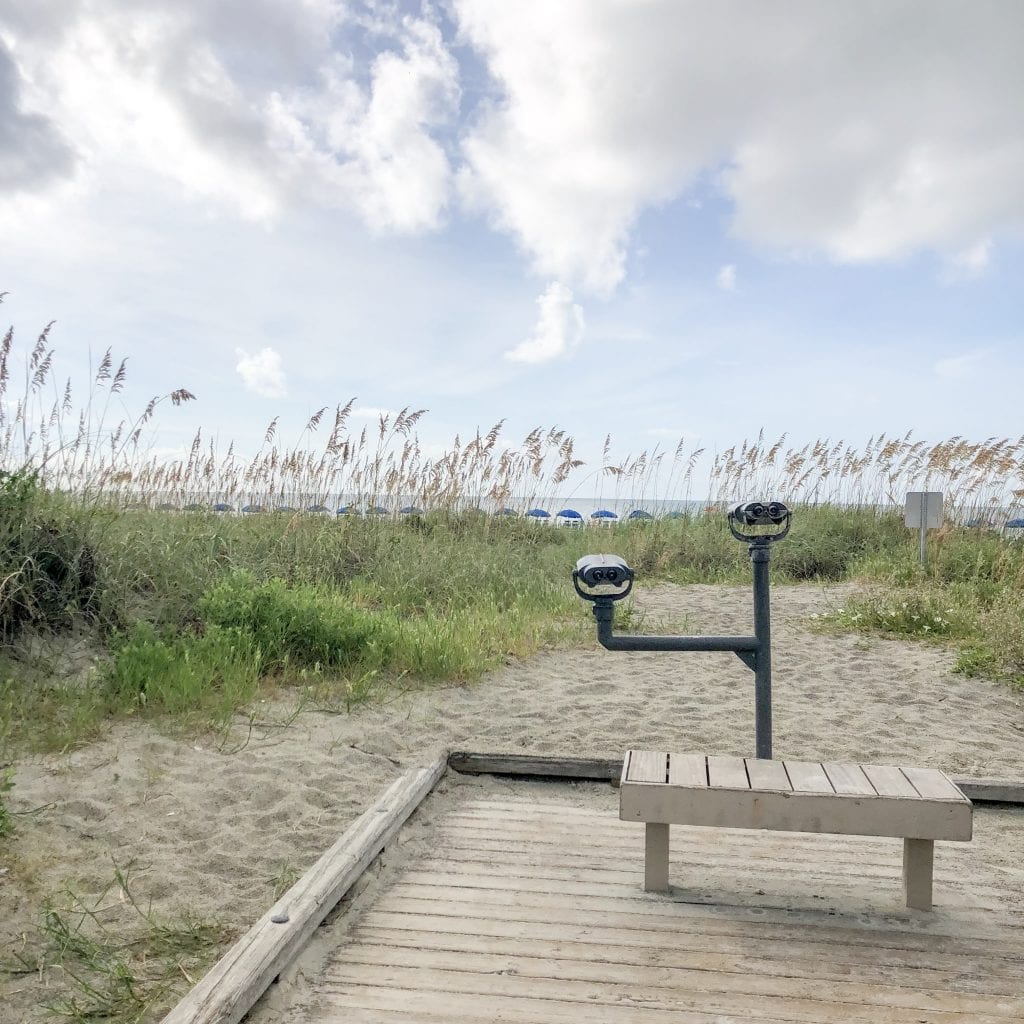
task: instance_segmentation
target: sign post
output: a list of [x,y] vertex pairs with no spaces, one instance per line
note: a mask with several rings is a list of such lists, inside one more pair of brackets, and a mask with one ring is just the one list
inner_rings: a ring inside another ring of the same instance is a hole
[[920,561],[923,566],[926,560],[926,529],[940,527],[943,522],[943,492],[907,492],[905,508],[905,523],[908,528],[920,530]]

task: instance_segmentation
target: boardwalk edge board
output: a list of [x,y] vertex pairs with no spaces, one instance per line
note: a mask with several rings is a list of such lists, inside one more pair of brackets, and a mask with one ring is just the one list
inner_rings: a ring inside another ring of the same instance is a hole
[[[448,764],[454,771],[464,774],[483,774],[537,776],[555,779],[577,779],[608,782],[619,785],[623,760],[603,758],[573,758],[457,751],[450,754]],[[993,803],[1024,804],[1024,780],[1010,780],[957,776],[947,773],[967,798],[976,803]]]
[[227,952],[163,1020],[163,1024],[238,1024],[278,975],[294,960],[310,936],[427,796],[447,770],[447,756],[442,756],[425,768],[412,769],[401,776],[350,826],[343,835]]

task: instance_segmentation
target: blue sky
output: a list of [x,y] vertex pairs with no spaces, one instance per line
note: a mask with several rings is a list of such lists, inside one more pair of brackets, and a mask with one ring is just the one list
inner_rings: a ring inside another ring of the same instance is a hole
[[150,395],[187,386],[199,401],[163,416],[159,444],[173,450],[197,428],[254,449],[273,416],[296,436],[312,411],[356,398],[360,410],[428,408],[418,435],[434,447],[505,418],[512,442],[535,426],[563,426],[591,462],[610,431],[619,456],[688,438],[711,449],[785,432],[792,443],[913,432],[926,440],[1020,435],[1024,308],[1024,7],[1012,0],[823,3],[489,0],[394,4],[313,0],[0,0],[0,289],[9,293],[2,311],[24,345],[52,318],[61,371],[77,376],[106,347],[130,359],[129,404],[141,408]]

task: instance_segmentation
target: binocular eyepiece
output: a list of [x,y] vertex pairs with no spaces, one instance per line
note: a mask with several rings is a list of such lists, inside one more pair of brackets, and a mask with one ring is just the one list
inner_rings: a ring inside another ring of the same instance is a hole
[[[633,571],[622,558],[611,554],[595,554],[585,556],[579,560],[573,573],[574,586],[578,594],[585,599],[593,601],[604,598],[616,601],[625,598],[632,588],[634,577]],[[581,590],[581,585],[588,588],[612,588],[593,592]]]
[[729,513],[729,519],[745,526],[782,525],[790,514],[788,509],[783,503],[775,501],[767,502],[756,501],[738,504]]
[[[730,531],[736,539],[762,546],[782,539],[790,530],[791,512],[784,503],[776,501],[754,501],[739,504],[728,512],[728,522]],[[749,534],[741,532],[740,527],[750,528],[759,526],[777,527],[779,532],[760,534]]]

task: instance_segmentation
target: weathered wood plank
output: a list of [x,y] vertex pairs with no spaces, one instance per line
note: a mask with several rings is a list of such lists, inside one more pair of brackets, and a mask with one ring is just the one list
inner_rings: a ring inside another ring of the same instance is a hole
[[631,750],[628,754],[628,766],[624,778],[630,782],[645,783],[666,783],[667,777],[668,754],[663,751],[647,751]]
[[532,921],[544,924],[584,927],[595,925],[606,928],[685,927],[697,934],[729,935],[749,939],[763,947],[766,954],[781,955],[789,942],[810,940],[876,948],[938,952],[1011,962],[1024,978],[1024,936],[1019,929],[1001,929],[962,912],[948,917],[942,927],[914,928],[915,921],[905,914],[881,916],[874,920],[857,913],[829,913],[823,922],[821,913],[787,909],[784,914],[766,914],[764,907],[749,907],[710,902],[681,904],[667,899],[637,899],[635,887],[629,896],[580,897],[560,892],[518,892],[484,887],[469,889],[450,884],[451,878],[431,886],[419,881],[403,883],[381,897],[374,910],[406,915],[407,927],[414,927],[418,915],[453,917],[464,920],[464,931],[472,931],[472,919]]
[[863,764],[861,767],[880,797],[903,798],[918,798],[918,793],[897,766]]
[[750,790],[750,784],[743,759],[738,757],[718,755],[712,755],[707,757],[709,790],[719,789],[740,790]]
[[793,791],[800,793],[814,793],[832,795],[835,791],[821,763],[784,760],[783,764],[791,782]]
[[[592,946],[594,959],[615,959],[608,949],[625,946],[638,950],[673,948],[693,952],[711,952],[740,956],[758,955],[748,934],[704,931],[704,922],[682,922],[656,927],[645,922],[594,924],[551,923],[500,917],[469,919],[449,915],[405,914],[380,910],[360,925],[360,935],[367,936],[377,929],[402,930],[433,934],[515,938],[537,942],[583,941]],[[1014,981],[1019,991],[1024,975],[1020,962],[994,956],[966,956],[960,952],[906,949],[893,945],[834,942],[827,936],[808,931],[804,939],[787,940],[784,952],[778,952],[782,960],[810,961],[825,958],[833,964],[855,967],[865,964],[890,967],[959,970],[981,977],[987,974]]]
[[935,769],[908,767],[903,767],[903,773],[922,797],[940,800],[944,799],[960,801],[967,799],[964,795],[949,779],[945,774]]
[[[615,956],[614,962],[627,968],[654,967],[676,970],[746,975],[762,978],[797,979],[814,983],[823,980],[845,983],[855,982],[867,986],[898,986],[921,989],[926,992],[939,991],[1022,998],[1020,978],[994,976],[983,968],[976,974],[936,967],[909,967],[857,964],[855,971],[847,964],[833,962],[826,955],[804,960],[787,956],[769,946],[755,947],[744,955],[681,948],[671,944],[655,947],[633,947],[627,940]],[[600,951],[592,942],[567,940],[550,941],[510,936],[484,936],[462,933],[437,933],[426,930],[376,928],[371,921],[355,933],[361,946],[379,944],[401,958],[397,951],[408,949],[432,949],[511,956],[535,955],[540,948],[546,950],[552,960],[595,964]],[[608,964],[608,959],[601,958],[600,965]]]
[[940,839],[966,841],[971,838],[971,806],[948,801],[932,802],[921,800],[860,800],[854,797],[827,796],[813,793],[743,792],[737,789],[705,794],[694,790],[659,787],[628,786],[624,783],[621,791],[620,816],[623,820],[648,821],[715,827]]
[[[336,963],[319,988],[327,1000],[333,992],[342,996],[352,985],[387,987],[404,991],[411,1002],[429,995],[447,998],[457,993],[479,997],[479,1010],[489,1009],[503,999],[514,1000],[517,1005],[543,998],[545,1006],[533,1019],[548,1020],[553,1004],[561,1004],[567,1011],[585,1004],[587,1021],[649,1021],[645,1014],[653,1011],[669,1012],[673,1021],[680,1012],[715,1014],[755,1020],[774,1019],[822,1024],[919,1024],[923,1014],[921,1009],[846,1003],[829,999],[829,993],[823,990],[818,998],[755,995],[745,992],[695,990],[682,987],[669,991],[657,988],[569,978],[522,977],[512,972],[477,973],[456,967],[441,969],[418,965]],[[928,1011],[929,1024],[977,1024],[981,1021],[1007,1023],[1015,1018],[990,1007],[987,1013],[964,1013],[946,1008]]]
[[264,916],[252,926],[165,1018],[162,1024],[237,1024],[279,973],[288,965],[311,934],[426,796],[446,770],[447,755],[426,768],[409,771],[397,780],[340,838]]
[[876,795],[876,791],[870,781],[864,773],[860,765],[831,762],[824,762],[822,766],[829,778],[836,793],[847,795],[855,795],[872,796]]
[[680,754],[670,753],[669,758],[669,785],[690,786],[697,788],[705,788],[708,784],[707,758],[701,754]]
[[783,765],[780,761],[764,759],[748,758],[745,762],[751,788],[756,789],[791,791],[792,785]]
[[[392,933],[395,944],[355,942],[346,950],[343,963],[388,967],[399,960],[402,966],[447,971],[473,972],[478,975],[505,974],[527,979],[593,982],[639,987],[644,993],[680,991],[713,995],[743,995],[823,1004],[813,1008],[822,1021],[837,1020],[845,1024],[850,1015],[865,1011],[869,1006],[934,1012],[1024,1014],[1024,996],[999,998],[932,987],[927,989],[882,982],[864,984],[862,978],[836,980],[825,975],[809,980],[790,976],[758,975],[738,970],[713,972],[656,965],[612,963],[566,958],[560,945],[540,946],[524,943],[499,955],[483,949],[414,946],[402,940],[400,933]],[[323,973],[328,982],[338,977],[338,958]],[[395,947],[402,949],[401,957],[395,956]]]
[[621,759],[556,757],[497,753],[480,753],[459,751],[450,753],[448,763],[453,770],[465,774],[485,774],[539,776],[591,779],[599,781],[617,781],[621,775],[622,763]]
[[[583,758],[494,753],[454,752],[449,757],[450,768],[463,773],[581,778],[617,783],[621,776],[622,760],[615,758]],[[988,778],[950,775],[951,779],[969,799],[975,802],[987,802],[1024,804],[1024,780]]]

